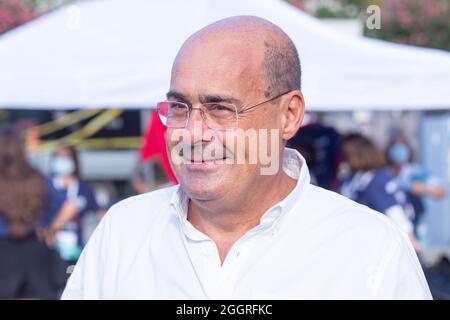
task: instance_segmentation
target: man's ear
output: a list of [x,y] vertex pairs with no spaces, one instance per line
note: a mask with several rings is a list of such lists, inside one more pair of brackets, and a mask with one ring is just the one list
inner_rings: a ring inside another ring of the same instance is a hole
[[303,119],[305,106],[304,102],[304,98],[300,90],[295,90],[290,93],[288,97],[286,97],[287,100],[283,109],[283,114],[282,119],[283,119],[281,136],[282,134],[282,139],[286,141],[293,137],[299,129]]

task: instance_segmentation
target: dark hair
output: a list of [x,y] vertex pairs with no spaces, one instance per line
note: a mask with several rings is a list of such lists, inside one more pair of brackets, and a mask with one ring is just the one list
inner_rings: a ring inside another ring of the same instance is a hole
[[293,148],[300,152],[300,153],[304,158],[306,162],[308,167],[310,170],[314,170],[315,167],[317,163],[316,154],[316,147],[315,149],[313,142],[301,140],[297,142],[293,140],[289,147]]
[[374,143],[368,138],[360,134],[356,133],[352,133],[347,135],[343,137],[342,142],[342,148],[344,156],[353,171],[367,171],[380,168],[386,165],[386,160],[384,155]]
[[268,86],[265,91],[265,96],[268,98],[290,90],[301,90],[301,66],[299,56],[296,48],[293,42],[286,36],[287,40],[283,41],[264,41],[265,49],[263,70]]
[[29,231],[35,227],[38,217],[41,212],[48,191],[44,177],[35,169],[29,164],[26,158],[21,139],[15,132],[9,129],[0,131],[0,215],[4,217],[10,228],[13,238],[20,238],[26,236]]

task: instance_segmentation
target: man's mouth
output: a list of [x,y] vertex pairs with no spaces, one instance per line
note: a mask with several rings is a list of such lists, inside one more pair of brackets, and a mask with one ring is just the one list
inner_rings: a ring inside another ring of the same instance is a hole
[[216,158],[198,158],[194,157],[186,158],[188,157],[183,157],[183,160],[187,163],[209,163],[222,162],[226,160],[227,159],[226,157]]
[[185,163],[189,164],[214,163],[223,163],[225,160],[231,158],[227,155],[225,151],[223,155],[214,156],[209,157],[204,155],[199,152],[191,151],[191,154],[185,154],[183,153],[183,149],[181,149],[179,154],[183,159]]

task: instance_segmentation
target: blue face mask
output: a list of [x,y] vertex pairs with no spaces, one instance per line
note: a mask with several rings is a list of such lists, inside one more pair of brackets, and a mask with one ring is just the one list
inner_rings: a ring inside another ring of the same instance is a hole
[[64,157],[60,156],[60,157],[55,158],[52,164],[52,170],[54,174],[54,175],[59,176],[66,177],[72,175],[75,171],[75,165],[74,161],[70,158],[68,157]]
[[395,143],[390,149],[388,154],[389,158],[393,163],[398,164],[403,164],[408,162],[410,157],[410,153],[409,149],[405,144],[401,143]]

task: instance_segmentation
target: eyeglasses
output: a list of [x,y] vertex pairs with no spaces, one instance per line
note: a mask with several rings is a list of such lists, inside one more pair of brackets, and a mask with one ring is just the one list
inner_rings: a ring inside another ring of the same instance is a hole
[[202,118],[205,123],[210,129],[223,130],[236,129],[238,124],[239,114],[245,113],[258,107],[264,104],[275,100],[286,94],[291,92],[293,90],[289,90],[270,99],[258,103],[249,107],[238,110],[235,104],[223,102],[202,103],[200,108],[195,108],[183,102],[173,101],[166,101],[157,103],[157,110],[163,124],[169,128],[185,128],[189,120],[192,110],[199,110]]

